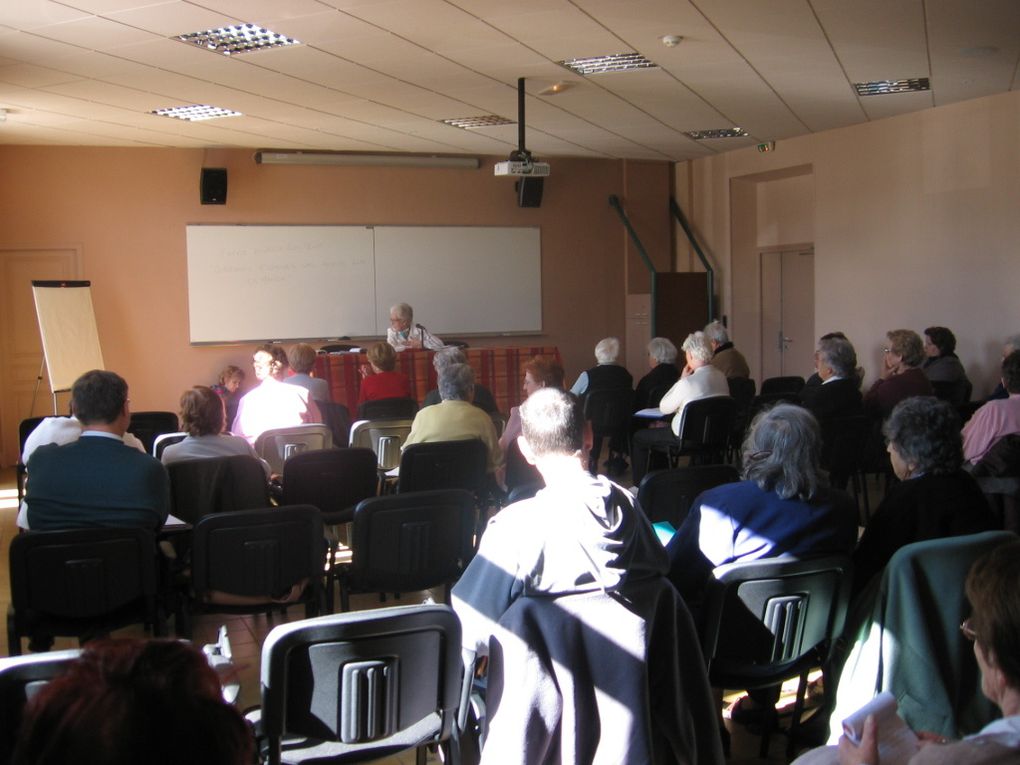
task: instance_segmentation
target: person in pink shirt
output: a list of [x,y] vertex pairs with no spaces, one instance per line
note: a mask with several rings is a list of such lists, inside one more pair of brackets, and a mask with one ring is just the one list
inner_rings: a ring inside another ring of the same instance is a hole
[[978,409],[962,429],[964,459],[973,465],[981,460],[998,440],[1007,435],[1020,433],[1020,350],[1014,350],[1002,361],[1002,383],[1008,395],[1008,398],[990,400]]

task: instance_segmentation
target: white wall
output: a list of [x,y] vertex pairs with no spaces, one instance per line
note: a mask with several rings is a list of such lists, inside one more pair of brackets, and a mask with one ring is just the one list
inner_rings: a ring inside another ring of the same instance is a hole
[[[1001,339],[1020,330],[1020,164],[1020,92],[1013,92],[780,142],[774,151],[763,155],[751,148],[691,162],[683,172],[693,186],[690,217],[722,275],[725,312],[734,314],[730,252],[732,222],[730,214],[731,180],[810,164],[813,170],[816,320],[816,334],[840,328],[851,338],[871,381],[878,369],[885,330],[904,327],[920,331],[931,325],[949,326],[958,337],[958,352],[975,385],[975,397],[989,390],[996,380]],[[737,344],[754,342],[758,331],[746,319],[732,326]],[[799,197],[804,188],[792,183],[790,192]],[[781,204],[771,196],[766,207]]]

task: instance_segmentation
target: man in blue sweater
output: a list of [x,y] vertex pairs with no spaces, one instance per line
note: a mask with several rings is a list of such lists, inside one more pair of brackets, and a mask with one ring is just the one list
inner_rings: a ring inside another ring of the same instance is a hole
[[37,448],[29,459],[26,500],[28,524],[32,530],[52,530],[91,527],[142,527],[157,530],[165,523],[170,507],[169,480],[165,469],[159,461],[125,444],[122,439],[130,421],[127,383],[118,375],[110,371],[91,370],[77,379],[72,388],[72,412],[83,425],[79,440],[64,445],[50,444]]

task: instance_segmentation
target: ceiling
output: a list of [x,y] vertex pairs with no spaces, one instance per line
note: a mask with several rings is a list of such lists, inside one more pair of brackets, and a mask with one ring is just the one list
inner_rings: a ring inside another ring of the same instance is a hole
[[[527,147],[538,157],[575,156],[679,161],[1020,88],[1020,1],[1011,0],[0,0],[0,107],[8,112],[0,127],[0,144],[166,147],[217,147],[503,155],[518,147],[516,124],[468,130],[442,124],[442,119],[490,115],[517,119],[517,78],[526,77]],[[302,44],[227,57],[174,39],[178,35],[250,21],[297,40]],[[570,58],[632,51],[645,55],[659,68],[580,77],[556,63]],[[851,83],[929,76],[931,91],[858,97]],[[153,109],[204,103],[240,112],[243,116],[192,122],[149,114]],[[694,141],[684,131],[740,126],[748,137]],[[540,91],[560,81],[572,86],[556,96],[540,95]],[[662,44],[664,34],[684,37],[674,48]]]

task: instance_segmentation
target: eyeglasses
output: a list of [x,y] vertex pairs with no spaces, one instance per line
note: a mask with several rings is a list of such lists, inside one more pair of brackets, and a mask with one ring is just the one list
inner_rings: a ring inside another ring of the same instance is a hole
[[970,620],[966,619],[960,626],[960,630],[966,639],[972,642],[978,638],[978,634],[973,629],[970,624]]
[[882,350],[883,354],[887,354],[892,352],[892,349],[888,347],[882,347],[884,348]]

